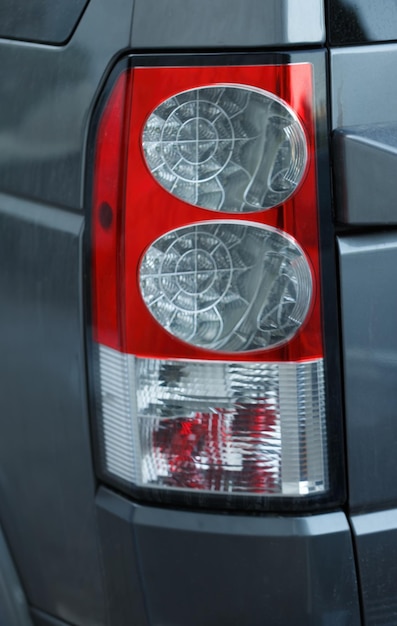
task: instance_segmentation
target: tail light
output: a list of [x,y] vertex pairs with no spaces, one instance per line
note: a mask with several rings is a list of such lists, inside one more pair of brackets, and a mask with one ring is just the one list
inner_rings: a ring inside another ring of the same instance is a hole
[[324,350],[315,113],[312,63],[287,61],[280,54],[278,62],[225,65],[216,57],[206,66],[167,63],[150,67],[151,59],[130,59],[122,68],[118,68],[99,109],[94,134],[90,268],[93,276],[91,293],[93,409],[101,477],[138,497],[209,505],[285,507],[336,499],[330,467],[331,434],[324,367]]

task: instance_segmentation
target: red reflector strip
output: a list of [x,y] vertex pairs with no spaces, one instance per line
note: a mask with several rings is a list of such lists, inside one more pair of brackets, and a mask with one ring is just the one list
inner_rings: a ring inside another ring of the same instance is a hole
[[124,203],[124,190],[125,164],[127,153],[129,106],[133,76],[132,72],[123,72],[114,87],[100,122],[95,160],[95,173],[93,199],[93,325],[95,340],[118,349],[122,349],[120,315],[120,311],[123,304],[120,282],[122,284],[120,247],[122,242],[122,219]]

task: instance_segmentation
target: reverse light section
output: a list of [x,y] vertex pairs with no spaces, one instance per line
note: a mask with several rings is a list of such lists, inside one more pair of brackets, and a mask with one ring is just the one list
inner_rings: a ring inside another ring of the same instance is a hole
[[162,326],[175,336],[187,342],[207,349],[234,352],[265,349],[288,341],[302,325],[311,303],[312,281],[310,268],[303,252],[292,238],[274,228],[242,222],[211,221],[171,231],[161,237],[151,245],[144,256],[140,269],[140,285],[142,296],[151,313]]
[[216,493],[299,496],[322,492],[327,488],[325,409],[322,359],[299,363],[254,363],[167,361],[137,358],[100,346],[97,386],[100,397],[100,419],[103,438],[105,462],[107,471],[137,485],[157,488],[194,489]]
[[251,212],[270,208],[283,202],[294,192],[304,173],[307,159],[307,150],[305,134],[297,116],[287,104],[269,92],[243,85],[215,85],[190,90],[176,94],[162,103],[150,114],[143,131],[143,149],[149,169],[158,182],[171,193],[193,205],[224,212]]

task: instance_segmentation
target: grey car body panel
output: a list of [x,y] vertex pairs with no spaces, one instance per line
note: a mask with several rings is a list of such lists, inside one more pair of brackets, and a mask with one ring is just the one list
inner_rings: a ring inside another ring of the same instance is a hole
[[107,69],[116,55],[129,47],[133,2],[128,0],[91,0],[70,42],[61,48],[0,40],[0,190],[56,205],[76,209],[82,209],[83,169],[87,129],[90,113],[94,105],[96,94]]
[[71,626],[70,624],[53,617],[40,611],[36,609],[31,609],[31,615],[33,620],[34,626]]
[[[141,626],[151,626],[148,615],[144,589],[142,585],[140,566],[132,521],[134,506],[126,499],[116,495],[107,489],[100,488],[96,501],[98,526],[103,555],[104,573],[106,594],[108,598],[108,611],[109,623],[113,626],[122,626],[129,623]],[[161,560],[161,568],[166,577],[166,564]]]
[[336,131],[334,141],[334,156],[336,215],[338,220],[346,224],[386,224],[396,223],[396,218],[393,197],[396,188],[393,162],[396,145],[395,140],[397,121],[396,105],[397,97],[397,44],[392,44],[349,47],[331,50],[330,56],[331,86],[331,116],[332,128]]
[[341,45],[397,40],[397,3],[393,0],[353,0],[326,0],[328,5],[328,15],[329,37],[331,44]]
[[337,217],[340,222],[352,224],[397,224],[397,179],[396,175],[397,167],[397,122],[393,123],[366,125],[340,129],[336,130],[333,137],[334,185]]
[[92,467],[86,397],[84,348],[82,318],[82,216],[0,194],[0,230],[2,237],[0,252],[0,291],[1,295],[0,356],[0,430],[8,435],[0,437],[0,517],[30,603],[75,624],[91,626],[105,623],[105,610],[101,574],[101,563],[97,543],[94,510],[95,482]]
[[[126,550],[122,560],[118,550],[105,552],[104,563],[108,582],[113,590],[121,568],[129,575],[134,567],[140,571],[150,625],[171,624],[175,626],[217,626],[224,624],[239,626],[243,624],[275,626],[289,624],[355,626],[361,624],[351,537],[348,523],[343,513],[338,512],[314,516],[284,518],[200,513],[136,505],[101,487],[97,499],[99,524],[106,536],[130,537],[128,542],[120,541]],[[135,607],[121,589],[114,600],[118,616],[112,623],[118,626],[135,623],[144,624],[136,614]]]
[[52,0],[48,2],[41,0],[4,0],[0,0],[0,37],[59,44],[64,42],[69,38],[79,19],[86,5],[88,0]]
[[32,626],[25,595],[5,538],[0,525],[0,626]]
[[393,625],[397,623],[397,509],[375,512],[354,516],[351,521],[358,557],[358,570],[365,615],[365,626]]
[[396,410],[397,402],[397,328],[396,324],[397,290],[395,275],[397,264],[397,241],[396,232],[385,232],[343,237],[339,239],[341,278],[341,320],[342,324],[348,473],[350,506],[354,510],[387,507],[397,503],[397,483],[395,479],[396,466],[397,430]]
[[396,107],[397,95],[397,44],[392,44],[349,47],[331,50],[330,55],[331,91],[331,114],[332,128],[349,127],[355,125],[380,123],[396,121],[397,117]]
[[[61,207],[82,209],[83,167],[88,119],[102,80],[114,57],[129,46],[133,3],[129,0],[92,0],[69,44],[61,48],[2,40],[0,44],[0,145],[1,149],[0,190],[12,194],[0,196],[0,231],[3,237],[0,252],[0,285],[1,301],[0,360],[1,378],[0,411],[1,431],[8,436],[0,438],[0,518],[8,537],[30,604],[77,626],[99,626],[106,623],[106,599],[103,594],[101,561],[94,515],[95,480],[92,466],[86,397],[85,364],[82,313],[82,216],[62,211]],[[30,201],[18,200],[17,196],[29,197]],[[41,204],[31,201],[40,198]],[[119,19],[112,19],[116,11]]]
[[240,47],[276,47],[303,44],[317,44],[325,41],[324,9],[322,0],[305,0],[305,10],[302,11],[301,0],[212,0],[161,0],[135,0],[135,5],[132,36],[132,48],[139,49],[217,48]]
[[[397,261],[397,232],[389,227],[396,223],[396,156],[397,46],[391,44],[330,49],[331,120],[334,131],[333,152],[335,215],[343,225],[338,242],[340,278],[340,307],[344,380],[347,474],[352,527],[354,534],[364,625],[395,624],[397,619],[397,595],[396,554],[397,536],[395,511],[391,515],[387,509],[397,505],[397,485],[395,479],[395,464],[397,441],[396,407],[397,403],[397,335],[396,326],[397,292],[395,276]],[[355,5],[365,7],[365,1]]]

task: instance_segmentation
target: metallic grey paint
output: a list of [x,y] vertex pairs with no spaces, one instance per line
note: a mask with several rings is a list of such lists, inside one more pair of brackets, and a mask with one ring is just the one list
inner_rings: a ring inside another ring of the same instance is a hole
[[397,597],[396,592],[397,570],[397,509],[375,512],[352,517],[352,525],[358,557],[358,566],[365,616],[365,626],[393,625],[397,623]]
[[3,626],[33,626],[29,616],[29,612],[27,602],[6,541],[0,526],[0,624]]
[[44,2],[40,0],[0,0],[0,37],[60,44],[68,39],[76,25],[89,0],[51,0],[51,2]]
[[330,56],[331,90],[331,103],[332,128],[347,127],[360,124],[368,124],[397,121],[397,44],[392,44],[349,47],[331,49]]
[[396,278],[397,256],[397,237],[395,232],[385,232],[341,237],[338,242],[340,255],[341,305],[341,320],[342,324],[347,451],[350,508],[354,511],[397,505],[396,457],[397,443],[397,421],[396,417],[397,397],[397,283]]
[[334,176],[334,185],[337,217],[340,222],[352,224],[392,224],[397,222],[397,122],[385,124],[361,125],[338,129],[334,134],[333,140]]
[[92,0],[84,14],[71,41],[63,48],[0,40],[0,190],[68,208],[82,209],[85,147],[89,118],[100,85],[106,71],[116,55],[129,47],[133,4],[132,0]]
[[106,623],[105,603],[94,513],[95,481],[92,466],[86,396],[85,363],[82,316],[82,216],[0,194],[0,291],[1,297],[0,322],[0,432],[0,517],[30,604],[76,625],[101,626]]
[[392,41],[397,39],[397,3],[393,0],[353,0],[326,0],[328,7],[328,18],[329,38],[332,45],[355,44],[369,42]]
[[[126,576],[120,578],[120,570],[129,576],[139,569],[146,603],[148,623],[153,625],[168,624],[175,626],[241,626],[245,624],[251,626],[320,625],[357,626],[361,624],[351,536],[348,522],[342,512],[300,517],[285,517],[208,514],[136,505],[101,487],[97,499],[98,518],[103,538],[121,537],[120,546],[105,552],[104,559],[110,602],[110,612],[116,625],[145,624],[123,585],[114,596],[117,579],[124,585]],[[130,595],[135,593],[136,587],[131,585]],[[125,550],[121,555],[121,542]]]
[[222,49],[244,47],[251,48],[276,47],[300,44],[322,44],[325,40],[324,8],[322,0],[305,0],[305,7],[303,12],[301,0],[216,0],[161,0],[135,0],[135,6],[131,44],[134,49],[193,49],[218,48]]
[[53,617],[36,609],[31,609],[31,614],[34,622],[34,626],[71,626],[70,624]]

